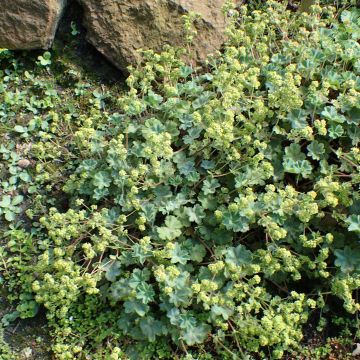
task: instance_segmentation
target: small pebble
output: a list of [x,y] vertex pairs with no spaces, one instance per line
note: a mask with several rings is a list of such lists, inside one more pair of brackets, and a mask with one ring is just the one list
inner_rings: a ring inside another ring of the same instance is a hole
[[356,356],[360,355],[360,344],[358,343],[357,342],[355,350],[352,352],[352,356]]
[[22,159],[18,161],[18,166],[22,168],[26,168],[30,166],[30,161],[26,159]]

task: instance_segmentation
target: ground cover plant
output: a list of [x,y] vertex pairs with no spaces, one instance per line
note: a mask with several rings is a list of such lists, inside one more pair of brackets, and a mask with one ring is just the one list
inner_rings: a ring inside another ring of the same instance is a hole
[[[299,355],[307,326],[340,328],[351,342],[359,337],[358,321],[360,276],[360,196],[360,126],[360,12],[350,1],[339,7],[315,4],[309,13],[292,13],[282,2],[268,1],[261,5],[244,5],[237,9],[229,7],[223,11],[232,21],[228,29],[229,39],[221,54],[211,59],[205,67],[193,68],[181,60],[181,52],[190,51],[195,35],[191,29],[191,17],[186,20],[188,50],[168,48],[160,55],[146,50],[142,66],[130,69],[126,91],[90,80],[56,53],[47,52],[34,58],[0,50],[0,171],[1,273],[16,310],[2,319],[3,326],[17,318],[30,318],[45,310],[52,337],[52,350],[56,359],[277,359]],[[308,356],[322,358],[328,350],[324,347]],[[14,356],[8,348],[1,357],[12,360]]]

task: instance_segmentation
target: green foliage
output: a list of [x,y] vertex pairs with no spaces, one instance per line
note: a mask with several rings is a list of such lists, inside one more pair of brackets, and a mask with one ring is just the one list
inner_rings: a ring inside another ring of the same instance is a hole
[[[299,350],[305,325],[315,310],[333,316],[332,297],[341,299],[347,312],[355,315],[360,309],[355,295],[360,286],[359,197],[360,170],[359,131],[360,114],[359,9],[349,7],[340,13],[330,6],[313,6],[310,13],[290,13],[281,2],[268,1],[259,9],[228,9],[231,23],[227,31],[229,38],[222,54],[212,59],[202,68],[192,68],[181,60],[182,49],[167,48],[162,54],[144,51],[144,65],[129,69],[128,90],[122,94],[114,87],[100,86],[75,70],[66,68],[61,59],[49,53],[27,62],[7,51],[0,51],[0,85],[1,189],[0,214],[4,247],[1,251],[2,272],[20,318],[33,317],[42,305],[52,330],[53,351],[57,359],[90,359],[209,358],[234,359],[257,353],[262,358],[280,359],[286,352]],[[193,17],[186,21],[188,49],[195,34],[189,31]],[[66,81],[53,75],[59,68],[66,76]]]
[[4,331],[3,327],[0,327],[0,353],[1,359],[6,360],[10,360],[14,359],[14,355],[7,343],[5,342],[4,337]]
[[18,195],[12,198],[11,197],[10,195],[4,195],[1,200],[0,203],[0,215],[4,215],[4,218],[8,221],[14,221],[16,217],[16,214],[20,213],[21,209],[17,206],[23,201],[23,197],[22,195]]
[[42,66],[47,66],[51,64],[51,53],[48,51],[46,51],[42,56],[38,56],[39,64]]

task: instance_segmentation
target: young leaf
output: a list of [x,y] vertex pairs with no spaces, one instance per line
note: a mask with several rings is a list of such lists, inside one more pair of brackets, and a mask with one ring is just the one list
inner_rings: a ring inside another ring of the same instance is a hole
[[350,216],[346,219],[346,221],[349,226],[348,225],[348,230],[351,231],[356,232],[360,234],[360,215],[356,215],[354,214]]
[[191,222],[194,222],[198,224],[200,224],[205,215],[204,209],[198,204],[197,204],[193,207],[185,207],[185,212],[189,218],[190,223]]
[[0,207],[5,208],[6,208],[10,207],[11,203],[11,196],[7,195],[4,195],[1,200],[0,203]]
[[140,316],[141,317],[145,316],[146,314],[149,310],[150,309],[148,305],[143,303],[139,301],[134,300],[124,301],[124,308],[126,313],[134,313]]
[[176,264],[177,263],[184,265],[191,259],[187,250],[183,249],[179,243],[175,243],[174,248],[175,249],[172,249],[170,253],[171,255],[171,262]]
[[360,249],[354,249],[350,247],[346,245],[344,249],[339,249],[334,251],[335,257],[336,255],[335,265],[339,267],[340,267],[342,272],[347,273],[351,272],[355,270],[360,270]]
[[142,301],[142,303],[147,304],[153,301],[155,296],[155,292],[152,286],[152,285],[145,283],[140,283],[138,287],[136,289],[136,297],[137,299]]
[[248,250],[247,250],[245,246],[240,244],[235,248],[230,246],[226,252],[225,262],[228,264],[239,266],[246,265],[250,264],[252,260],[252,252]]
[[220,184],[218,180],[216,179],[210,179],[208,180],[204,180],[202,189],[204,193],[204,195],[213,194],[214,194],[217,188],[220,187]]
[[13,206],[16,206],[23,202],[24,197],[22,195],[19,195],[15,196],[12,200],[12,202],[11,202]]
[[314,140],[314,141],[310,143],[307,147],[308,152],[311,157],[315,160],[320,160],[325,152],[325,148],[323,144],[318,142],[319,141]]
[[105,277],[108,281],[113,282],[115,281],[117,276],[120,275],[121,271],[121,264],[119,261],[115,261],[113,262],[104,269],[106,269],[105,276]]
[[182,338],[185,342],[186,344],[190,346],[201,343],[205,340],[207,336],[210,331],[210,326],[206,324],[207,325],[202,325],[191,328],[189,328],[185,331],[183,333]]
[[181,235],[182,231],[181,230],[183,226],[181,222],[174,216],[167,216],[165,222],[165,226],[156,228],[160,239],[165,240],[169,240],[169,241],[173,240]]
[[147,337],[148,341],[153,342],[156,340],[156,337],[162,334],[162,324],[160,321],[156,320],[152,317],[148,316],[140,321],[139,325],[141,330],[143,334]]
[[108,173],[104,171],[99,171],[101,172],[96,173],[93,178],[93,182],[94,186],[101,190],[102,189],[109,187],[111,183],[111,179]]

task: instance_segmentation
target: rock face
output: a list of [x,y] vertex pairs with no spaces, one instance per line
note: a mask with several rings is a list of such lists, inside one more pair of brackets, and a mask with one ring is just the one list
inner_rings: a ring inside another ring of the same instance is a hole
[[126,67],[137,62],[140,57],[136,50],[140,48],[146,49],[150,48],[159,51],[166,44],[177,46],[184,45],[184,36],[182,15],[192,12],[199,14],[200,18],[195,22],[198,33],[195,42],[195,54],[196,60],[203,60],[209,54],[218,50],[225,40],[224,31],[226,24],[225,18],[221,10],[226,0],[80,0],[84,9],[84,24],[87,30],[87,38],[97,49],[119,68],[126,71]]
[[62,11],[65,5],[66,0],[0,0],[0,48],[15,49],[46,49],[51,46]]

